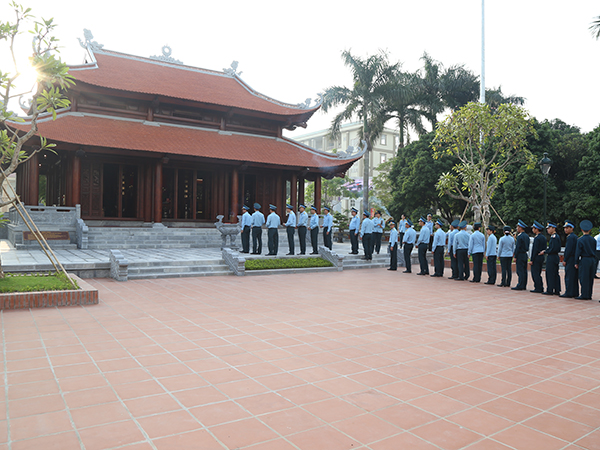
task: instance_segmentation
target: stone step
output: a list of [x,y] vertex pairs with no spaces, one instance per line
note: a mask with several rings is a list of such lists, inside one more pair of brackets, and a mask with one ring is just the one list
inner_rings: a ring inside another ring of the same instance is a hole
[[257,270],[246,270],[244,274],[247,276],[270,275],[289,274],[303,273],[326,272],[337,272],[338,269],[335,267],[311,267],[307,268],[291,268],[279,269]]
[[141,267],[129,267],[128,272],[128,276],[134,275],[153,274],[164,274],[187,273],[203,273],[218,272],[224,270],[229,271],[228,266],[219,264],[211,266],[207,265],[198,266],[190,265],[177,265],[163,266]]
[[216,276],[226,276],[233,275],[231,271],[227,270],[214,270],[216,271],[204,272],[196,272],[192,271],[188,272],[178,272],[158,273],[134,274],[128,275],[128,280],[147,279],[172,278],[193,277]]

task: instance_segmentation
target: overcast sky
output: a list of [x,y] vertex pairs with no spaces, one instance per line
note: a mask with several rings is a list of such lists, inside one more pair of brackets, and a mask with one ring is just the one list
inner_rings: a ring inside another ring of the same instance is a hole
[[[63,46],[61,57],[68,63],[82,63],[84,52],[77,40],[86,28],[91,30],[95,40],[108,49],[143,56],[160,55],[164,44],[172,47],[172,56],[188,65],[217,70],[228,67],[236,59],[244,80],[259,92],[285,102],[301,103],[332,85],[350,85],[351,79],[339,56],[345,48],[363,57],[382,49],[388,51],[392,61],[401,61],[406,70],[417,70],[421,64],[419,60],[424,51],[445,65],[462,64],[479,75],[481,64],[481,0],[376,1],[370,2],[327,0],[306,0],[299,2],[231,0],[223,2],[200,0],[173,0],[161,3],[132,0],[74,1],[54,0],[30,0],[22,2],[38,17],[53,17],[58,25],[57,34]],[[589,0],[566,1],[562,0],[486,0],[486,87],[502,86],[504,94],[524,96],[527,100],[525,106],[539,120],[559,118],[588,132],[600,125],[600,41],[593,38],[588,28],[593,19],[600,14],[600,2]],[[317,112],[306,129],[287,134],[292,137],[328,127],[333,116]],[[9,18],[8,0],[0,3],[0,21]]]

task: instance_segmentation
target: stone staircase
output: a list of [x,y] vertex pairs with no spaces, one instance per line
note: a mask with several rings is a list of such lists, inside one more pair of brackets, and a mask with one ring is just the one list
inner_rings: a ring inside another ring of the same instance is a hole
[[364,255],[361,251],[358,255],[344,254],[344,270],[356,269],[379,268],[389,267],[390,258],[382,245],[382,249],[379,255],[373,253],[373,257],[372,261],[366,261],[363,259]]
[[189,248],[220,248],[222,240],[220,232],[214,228],[172,228],[162,227],[156,228],[128,227],[90,227],[88,234],[88,249],[150,249],[157,248],[166,249]]
[[128,280],[143,279],[174,278],[185,277],[217,276],[232,275],[232,273],[223,260],[208,260],[207,259],[192,261],[188,260],[176,261],[133,262],[129,264],[128,271]]

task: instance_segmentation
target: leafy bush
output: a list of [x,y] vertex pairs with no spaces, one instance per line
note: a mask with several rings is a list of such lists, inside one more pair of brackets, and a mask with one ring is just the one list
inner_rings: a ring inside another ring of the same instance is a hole
[[282,269],[293,268],[325,267],[330,267],[334,265],[330,262],[321,258],[313,257],[309,258],[297,258],[275,259],[258,259],[246,260],[245,265],[246,270]]

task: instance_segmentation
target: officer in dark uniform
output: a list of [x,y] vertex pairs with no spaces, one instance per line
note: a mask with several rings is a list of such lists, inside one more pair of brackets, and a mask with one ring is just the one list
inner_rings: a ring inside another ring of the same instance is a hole
[[561,285],[559,274],[559,265],[560,261],[559,254],[561,250],[561,243],[560,238],[556,232],[556,225],[552,222],[548,222],[547,227],[548,234],[550,238],[546,252],[546,290],[545,295],[560,295]]
[[559,297],[568,298],[579,297],[579,288],[578,271],[575,265],[575,258],[578,239],[576,234],[573,232],[575,227],[573,223],[569,221],[566,221],[563,227],[566,235],[567,235],[565,249],[563,259],[563,265],[565,268],[565,293]]
[[416,231],[414,230],[412,221],[410,219],[406,219],[405,225],[405,229],[403,247],[403,251],[406,270],[402,273],[411,273],[411,254],[414,247],[416,240]]
[[241,231],[242,249],[242,253],[249,253],[250,241],[250,235],[252,223],[252,219],[249,213],[249,207],[243,204],[242,209]]
[[448,279],[458,279],[458,266],[457,259],[454,252],[455,239],[456,235],[459,231],[458,228],[459,220],[455,219],[450,225],[450,230],[448,234],[448,253],[450,257],[451,265],[451,269],[452,275]]
[[300,255],[304,255],[306,251],[306,238],[308,222],[308,215],[305,210],[306,206],[303,204],[299,204],[299,212],[297,226],[300,245]]
[[389,222],[390,230],[389,244],[390,258],[390,266],[387,270],[397,271],[397,264],[398,242],[398,233],[396,229],[396,225],[393,220]]
[[529,291],[533,293],[544,293],[541,272],[543,267],[545,251],[547,246],[547,242],[545,237],[542,233],[543,227],[538,221],[534,221],[532,228],[532,232],[536,235],[534,239],[530,258],[531,274],[534,284],[534,289]]
[[516,242],[515,255],[516,271],[518,278],[518,282],[516,286],[510,289],[515,290],[525,290],[527,286],[527,263],[530,240],[529,236],[525,232],[527,225],[521,220],[519,220],[516,228],[518,233]]
[[595,259],[596,245],[596,241],[589,233],[593,226],[591,221],[587,220],[583,220],[580,224],[583,235],[578,239],[575,258],[576,262],[575,266],[579,272],[579,280],[581,288],[581,295],[575,298],[581,300],[591,300],[592,296],[594,278],[596,270]]

